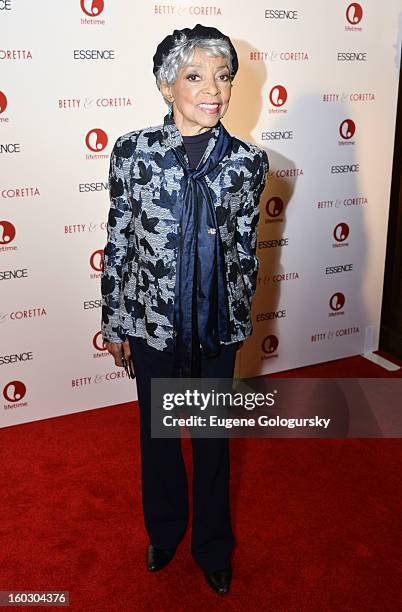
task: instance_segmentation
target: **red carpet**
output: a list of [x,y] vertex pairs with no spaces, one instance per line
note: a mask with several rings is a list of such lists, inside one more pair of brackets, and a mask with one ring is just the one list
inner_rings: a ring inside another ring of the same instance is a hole
[[[173,562],[161,572],[152,575],[145,568],[146,535],[141,514],[137,405],[125,404],[1,429],[1,485],[2,493],[0,590],[70,590],[70,610],[91,612],[194,610],[271,610],[275,612],[372,611],[396,611],[402,609],[401,441],[397,439],[302,440],[236,439],[231,440],[233,522],[238,541],[233,558],[233,583],[229,596],[218,596],[209,589],[189,553],[190,527]],[[354,357],[279,374],[283,376],[347,377],[401,376],[402,370],[391,374],[362,358]],[[191,440],[183,439],[187,467],[191,468]]]

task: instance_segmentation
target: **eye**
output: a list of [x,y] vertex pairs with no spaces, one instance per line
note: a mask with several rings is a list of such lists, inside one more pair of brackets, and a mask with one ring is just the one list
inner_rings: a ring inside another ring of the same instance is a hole
[[222,76],[221,74],[219,78],[224,81],[228,81],[229,79],[230,78],[228,74],[223,74]]
[[[191,73],[187,75],[186,79],[191,80],[189,81],[194,81],[198,76],[198,75],[194,73]],[[193,78],[194,77],[196,78]]]

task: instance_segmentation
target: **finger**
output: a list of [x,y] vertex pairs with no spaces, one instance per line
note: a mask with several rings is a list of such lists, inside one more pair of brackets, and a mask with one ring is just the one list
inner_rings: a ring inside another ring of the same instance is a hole
[[119,367],[123,367],[122,357],[121,353],[117,355],[115,355],[115,365]]
[[115,363],[116,366],[121,367],[123,366],[122,359],[122,353],[121,348],[115,347],[113,347],[111,353],[114,359]]
[[131,351],[129,343],[123,343],[123,350],[124,356],[127,362],[131,360]]

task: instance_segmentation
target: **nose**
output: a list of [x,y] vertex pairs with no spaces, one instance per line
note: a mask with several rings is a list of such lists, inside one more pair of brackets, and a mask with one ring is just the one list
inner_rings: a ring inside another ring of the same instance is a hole
[[207,77],[207,80],[205,84],[205,88],[204,89],[206,93],[213,96],[217,95],[220,93],[220,89],[216,81],[214,75]]

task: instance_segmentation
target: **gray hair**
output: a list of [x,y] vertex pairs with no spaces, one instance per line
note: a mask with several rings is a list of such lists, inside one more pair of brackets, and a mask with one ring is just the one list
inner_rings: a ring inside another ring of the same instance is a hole
[[[192,62],[196,48],[200,48],[210,55],[216,57],[222,56],[227,60],[230,73],[232,80],[232,57],[229,45],[226,40],[213,38],[209,39],[199,38],[188,39],[183,32],[175,39],[176,43],[170,52],[163,57],[162,64],[156,74],[156,85],[161,92],[161,81],[166,81],[167,85],[172,85],[175,81],[181,68],[188,65]],[[172,106],[171,102],[164,97],[166,103],[171,111]]]

